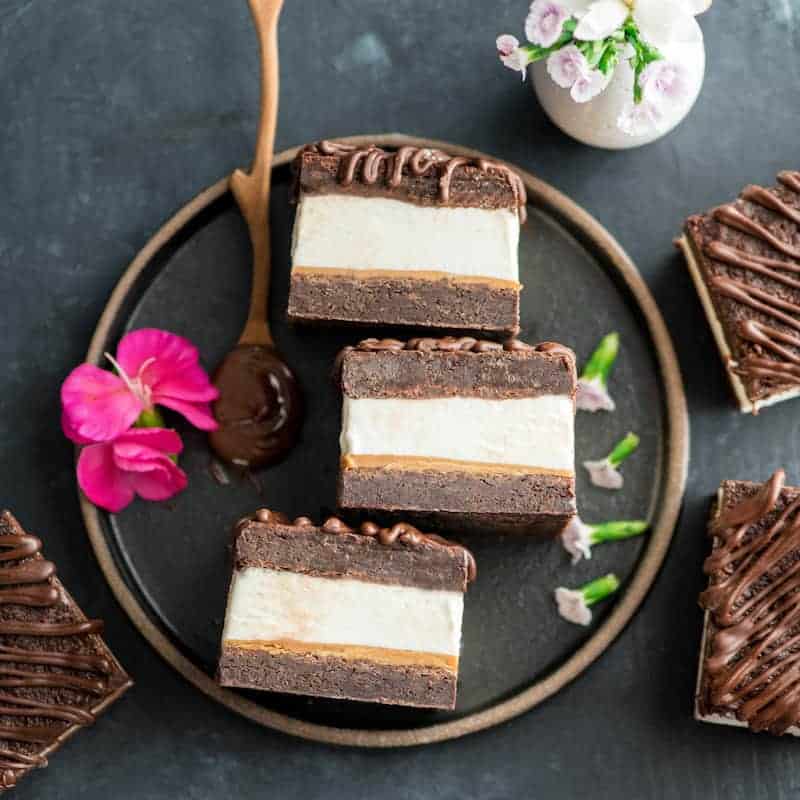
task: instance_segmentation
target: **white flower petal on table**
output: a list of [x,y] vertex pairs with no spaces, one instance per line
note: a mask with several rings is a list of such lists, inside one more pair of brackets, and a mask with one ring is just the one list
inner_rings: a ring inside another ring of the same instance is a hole
[[591,559],[591,548],[590,531],[589,526],[585,525],[576,514],[561,533],[561,541],[564,548],[571,556],[573,565],[579,563],[583,558],[587,559]]
[[587,626],[591,623],[592,617],[591,611],[586,604],[581,592],[568,589],[563,587],[559,587],[555,591],[554,595],[558,610],[559,615],[566,620],[578,625]]
[[624,483],[623,475],[606,459],[597,461],[586,461],[582,464],[589,473],[592,484],[600,488],[611,490],[618,490],[622,488]]
[[627,18],[630,12],[628,5],[622,0],[600,0],[591,4],[587,12],[581,17],[574,34],[575,39],[586,41],[592,41],[604,39],[610,35],[622,25]]
[[602,411],[614,411],[616,407],[614,401],[603,384],[597,378],[589,380],[581,378],[578,382],[576,401],[576,406],[578,410],[593,412]]

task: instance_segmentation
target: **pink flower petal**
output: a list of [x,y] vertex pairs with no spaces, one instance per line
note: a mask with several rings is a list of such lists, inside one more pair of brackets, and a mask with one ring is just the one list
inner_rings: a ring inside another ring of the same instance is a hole
[[576,406],[578,410],[593,412],[602,411],[614,411],[616,407],[614,402],[607,390],[598,379],[587,380],[582,378],[578,382],[576,401]]
[[162,405],[175,411],[181,414],[195,427],[201,430],[209,431],[218,429],[218,425],[211,411],[209,403],[196,403],[184,402],[173,397],[160,397],[158,402]]
[[133,486],[137,494],[144,499],[150,501],[160,501],[167,500],[185,489],[188,484],[188,479],[184,471],[167,458],[160,469],[147,472],[138,473],[132,477]]
[[89,444],[93,443],[91,439],[88,439],[82,436],[73,428],[69,419],[65,412],[62,411],[61,422],[62,431],[66,437],[76,444],[81,445]]
[[78,461],[77,470],[78,482],[85,495],[92,503],[116,514],[127,506],[134,498],[134,490],[128,475],[115,467],[113,456],[113,445],[106,443],[88,445],[82,449]]
[[206,372],[199,364],[199,354],[197,349],[189,340],[169,332],[155,329],[143,329],[127,334],[120,342],[117,352],[117,359],[120,365],[131,378],[140,377],[142,383],[149,387],[156,403],[155,395],[162,394],[193,402],[209,402],[218,398],[218,393],[211,383]]
[[142,409],[142,403],[116,375],[90,364],[82,364],[71,372],[62,385],[61,396],[64,420],[63,427],[66,434],[74,441],[104,442],[113,439],[129,428],[136,420]]
[[588,471],[591,483],[597,487],[612,490],[618,490],[622,488],[624,483],[623,475],[606,459],[596,461],[587,461],[583,462],[584,468]]
[[180,436],[174,430],[159,428],[135,428],[128,431],[116,440],[115,447],[128,445],[146,448],[161,454],[176,455],[183,451],[183,444]]

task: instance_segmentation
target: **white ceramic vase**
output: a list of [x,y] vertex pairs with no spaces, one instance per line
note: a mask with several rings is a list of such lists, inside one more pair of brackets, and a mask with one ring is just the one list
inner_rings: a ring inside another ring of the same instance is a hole
[[597,147],[609,149],[629,149],[650,143],[667,134],[683,120],[692,108],[702,88],[706,61],[704,44],[700,28],[695,19],[698,35],[695,42],[655,43],[667,59],[681,63],[688,73],[689,89],[684,100],[667,109],[659,126],[646,134],[637,136],[628,135],[618,128],[617,121],[625,106],[631,102],[633,87],[633,72],[626,59],[622,59],[605,91],[587,103],[579,104],[572,100],[568,89],[560,88],[548,75],[545,61],[539,62],[532,67],[534,89],[543,108],[553,122],[563,131],[578,141]]

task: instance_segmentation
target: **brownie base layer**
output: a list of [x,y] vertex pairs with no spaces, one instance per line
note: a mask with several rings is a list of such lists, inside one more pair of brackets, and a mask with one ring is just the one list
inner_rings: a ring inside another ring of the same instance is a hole
[[575,478],[540,474],[493,474],[385,469],[371,469],[343,469],[340,473],[338,501],[341,508],[374,513],[402,511],[404,516],[416,522],[433,522],[449,530],[492,530],[537,535],[557,535],[576,513]]
[[359,325],[384,325],[484,332],[512,335],[519,331],[519,303],[520,287],[499,287],[485,283],[446,278],[434,280],[411,278],[371,278],[331,277],[308,273],[292,274],[287,315],[292,322],[341,323]]
[[384,351],[363,351],[354,349],[345,352],[342,360],[340,380],[343,393],[350,398],[406,398],[413,399],[448,396],[472,396],[490,399],[503,399],[563,394],[571,396],[575,390],[576,381],[574,360],[561,353],[549,353],[532,350],[475,352],[463,351],[454,352],[414,350]]
[[285,652],[279,653],[223,646],[218,669],[218,680],[221,686],[308,695],[336,699],[427,708],[454,709],[456,697],[457,679],[456,674],[444,669],[412,666],[379,664],[371,661]]

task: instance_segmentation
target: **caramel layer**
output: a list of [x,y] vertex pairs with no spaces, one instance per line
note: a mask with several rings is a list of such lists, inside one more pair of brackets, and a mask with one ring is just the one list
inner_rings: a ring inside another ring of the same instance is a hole
[[523,288],[519,282],[503,279],[487,277],[463,275],[437,270],[398,270],[374,268],[362,269],[294,266],[291,271],[293,275],[316,277],[335,277],[356,280],[397,280],[408,279],[426,281],[439,281],[444,280],[458,284],[475,284],[519,291]]
[[453,655],[356,645],[305,642],[289,639],[263,641],[259,640],[228,640],[223,643],[224,648],[236,648],[246,650],[254,650],[278,654],[283,653],[303,654],[318,657],[332,657],[356,660],[366,660],[381,664],[435,667],[445,669],[457,674],[458,666],[458,657]]
[[349,454],[341,456],[341,465],[343,469],[388,469],[414,471],[465,472],[481,474],[506,474],[517,475],[538,474],[569,478],[575,476],[573,471],[518,465],[444,459],[432,457],[379,455],[358,455]]

